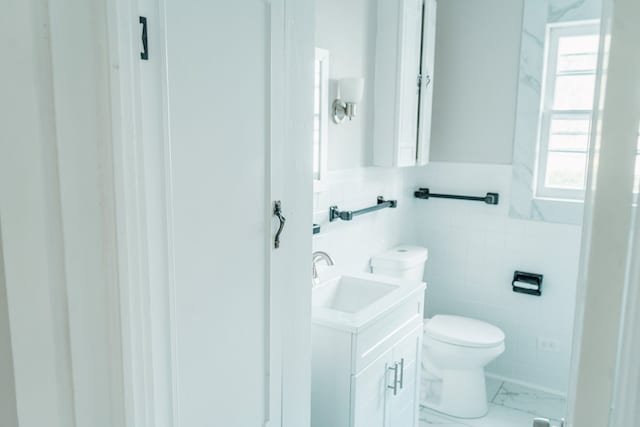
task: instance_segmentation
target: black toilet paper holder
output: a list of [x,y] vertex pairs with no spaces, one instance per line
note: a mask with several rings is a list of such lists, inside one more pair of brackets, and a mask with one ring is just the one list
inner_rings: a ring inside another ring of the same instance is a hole
[[519,271],[515,271],[514,274],[512,284],[512,290],[515,292],[527,294],[532,295],[541,296],[541,289],[542,285],[543,275],[539,274]]

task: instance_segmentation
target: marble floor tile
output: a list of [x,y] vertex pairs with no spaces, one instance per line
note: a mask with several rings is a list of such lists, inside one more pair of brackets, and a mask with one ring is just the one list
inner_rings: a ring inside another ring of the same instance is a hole
[[566,411],[566,400],[564,397],[514,384],[508,382],[503,384],[499,391],[492,401],[492,404],[525,412],[534,416],[556,419],[561,419],[564,415]]
[[534,416],[525,412],[493,404],[490,404],[489,409],[489,413],[485,417],[473,420],[466,421],[470,427],[532,427]]
[[469,427],[469,425],[461,423],[464,420],[457,420],[453,418],[447,417],[443,415],[430,410],[425,407],[420,407],[420,427]]
[[504,407],[491,404],[489,407],[489,413],[485,417],[477,419],[459,419],[434,412],[425,408],[421,408],[420,421],[420,427],[432,427],[436,426],[457,427],[531,427],[533,418],[530,414]]
[[559,396],[510,383],[487,378],[487,395],[490,402],[487,416],[477,419],[461,419],[445,415],[431,410],[425,407],[420,407],[420,427],[532,427],[533,419],[538,416],[552,419],[557,425],[565,410],[565,399]]
[[471,420],[467,419],[461,419],[447,416],[425,408],[420,408],[420,427],[439,427],[443,426],[450,427],[530,427],[533,423],[533,416],[530,414],[501,406],[491,404],[489,407],[489,412],[486,417]]

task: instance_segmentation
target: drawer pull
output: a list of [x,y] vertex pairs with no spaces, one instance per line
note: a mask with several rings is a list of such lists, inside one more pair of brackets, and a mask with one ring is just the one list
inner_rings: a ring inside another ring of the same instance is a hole
[[393,367],[388,367],[388,370],[390,370],[394,372],[393,379],[393,385],[387,385],[387,388],[392,389],[393,391],[394,396],[397,395],[398,377],[399,363],[395,362]]
[[399,385],[401,390],[403,389],[404,371],[404,358],[402,358],[400,362],[400,376]]

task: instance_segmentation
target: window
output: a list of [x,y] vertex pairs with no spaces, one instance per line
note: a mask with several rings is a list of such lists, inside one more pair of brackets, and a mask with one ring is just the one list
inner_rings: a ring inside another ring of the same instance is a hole
[[549,25],[547,33],[547,49],[543,88],[541,115],[539,133],[539,153],[536,184],[536,196],[543,198],[570,199],[581,200],[584,196],[596,78],[599,42],[599,24],[594,22]]

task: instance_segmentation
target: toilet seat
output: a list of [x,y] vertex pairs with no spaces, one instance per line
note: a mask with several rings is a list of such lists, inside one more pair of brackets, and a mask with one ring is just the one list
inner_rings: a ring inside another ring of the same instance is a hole
[[482,348],[488,348],[498,346],[504,342],[505,336],[502,330],[495,326],[485,322],[460,316],[448,315],[436,315],[426,322],[424,329],[425,334],[438,341],[463,347]]

